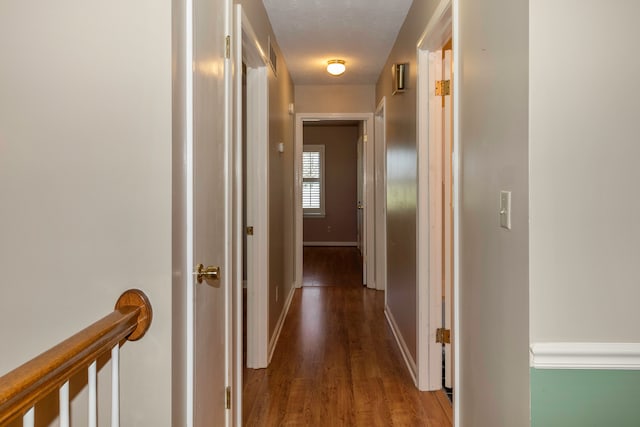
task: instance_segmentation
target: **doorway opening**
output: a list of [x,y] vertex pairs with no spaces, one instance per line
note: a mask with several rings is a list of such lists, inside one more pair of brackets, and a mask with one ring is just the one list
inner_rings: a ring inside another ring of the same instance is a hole
[[352,120],[316,120],[303,122],[302,184],[303,234],[303,271],[302,286],[360,286],[364,284],[363,258],[366,254],[364,240],[366,234],[364,216],[364,122]]
[[458,307],[455,289],[457,289],[458,218],[457,203],[457,161],[458,145],[454,119],[457,115],[455,99],[456,82],[454,70],[453,6],[451,0],[442,0],[418,43],[418,114],[420,118],[418,129],[418,176],[419,184],[418,255],[421,262],[418,269],[418,295],[420,311],[418,322],[418,387],[422,390],[444,390],[451,397],[456,415],[459,408],[456,372],[458,346],[456,330]]
[[[295,234],[296,238],[295,271],[296,287],[302,287],[305,283],[303,258],[305,247],[319,247],[358,248],[362,258],[362,283],[370,288],[376,289],[375,271],[374,186],[373,113],[354,113],[314,114],[302,113],[296,115],[295,158]],[[321,171],[321,178],[304,177],[304,162],[318,159],[320,169],[327,163],[327,156],[331,156],[329,170]],[[335,162],[349,161],[349,155],[351,159],[351,166],[341,172],[352,177],[349,183],[344,182],[333,185],[339,171],[332,172]],[[356,141],[339,144],[333,143],[329,133],[341,133],[355,137]],[[335,186],[350,187],[350,191],[327,194],[328,185]],[[331,201],[335,195],[337,200]]]
[[235,18],[235,61],[238,65],[234,83],[237,102],[235,106],[237,121],[235,125],[235,170],[241,172],[236,175],[235,219],[237,250],[235,258],[243,261],[236,263],[234,302],[234,327],[236,356],[234,363],[234,384],[235,418],[239,420],[242,415],[242,382],[244,368],[255,369],[266,368],[269,360],[268,301],[268,228],[269,221],[268,210],[269,197],[268,188],[267,140],[268,130],[268,61],[257,37],[241,6],[237,4]]

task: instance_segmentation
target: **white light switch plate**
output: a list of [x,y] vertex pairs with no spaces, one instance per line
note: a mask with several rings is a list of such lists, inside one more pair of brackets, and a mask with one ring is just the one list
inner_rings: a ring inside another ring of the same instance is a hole
[[500,191],[500,209],[499,213],[500,219],[500,226],[508,230],[511,230],[511,191]]

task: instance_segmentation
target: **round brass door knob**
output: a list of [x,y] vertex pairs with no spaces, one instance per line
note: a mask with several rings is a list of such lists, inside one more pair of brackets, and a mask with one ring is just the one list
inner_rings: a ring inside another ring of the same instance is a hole
[[194,274],[196,275],[197,283],[201,283],[205,280],[216,280],[220,278],[220,268],[216,266],[209,266],[205,268],[203,264],[198,264],[196,267],[196,271]]

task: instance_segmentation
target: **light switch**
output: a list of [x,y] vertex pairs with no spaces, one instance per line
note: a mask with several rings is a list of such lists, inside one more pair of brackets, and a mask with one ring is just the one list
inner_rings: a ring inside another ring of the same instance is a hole
[[500,226],[508,230],[511,230],[511,191],[500,191],[500,209],[499,213],[500,219]]

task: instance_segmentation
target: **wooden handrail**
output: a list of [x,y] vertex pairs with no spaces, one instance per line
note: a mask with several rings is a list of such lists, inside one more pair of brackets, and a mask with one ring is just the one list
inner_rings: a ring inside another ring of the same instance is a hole
[[80,370],[87,367],[100,356],[108,352],[123,340],[135,341],[141,338],[149,328],[152,318],[152,307],[146,295],[141,290],[134,289],[124,292],[118,299],[114,311],[91,325],[0,378],[0,426],[27,412],[38,401],[62,385]]

